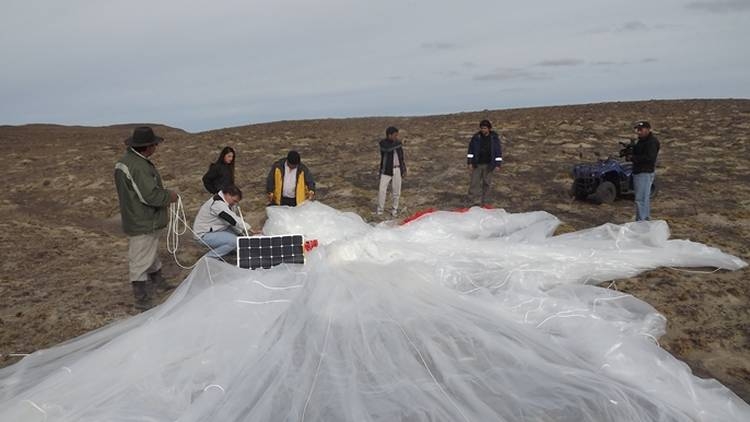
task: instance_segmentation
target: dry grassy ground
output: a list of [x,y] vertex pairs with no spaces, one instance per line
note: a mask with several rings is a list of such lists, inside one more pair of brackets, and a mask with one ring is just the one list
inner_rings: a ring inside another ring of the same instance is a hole
[[[490,118],[504,137],[504,168],[495,180],[495,206],[514,212],[546,210],[562,219],[561,231],[577,230],[609,222],[621,223],[633,219],[633,203],[626,200],[600,206],[574,201],[568,196],[571,166],[576,162],[617,153],[619,140],[630,139],[633,120],[650,119],[662,145],[657,176],[662,188],[653,206],[653,216],[668,221],[674,237],[707,243],[750,262],[750,134],[750,100],[691,100],[615,103],[478,112],[429,117],[336,119],[278,122],[191,134],[172,128],[155,125],[157,133],[167,138],[153,158],[168,186],[181,192],[190,221],[206,196],[199,179],[224,145],[232,145],[238,152],[237,182],[246,194],[242,204],[247,220],[257,226],[264,216],[264,182],[270,163],[294,147],[318,179],[318,199],[338,209],[355,211],[371,220],[377,186],[377,140],[389,124],[401,127],[410,171],[403,185],[406,213],[430,207],[448,209],[466,206],[464,195],[469,180],[464,159],[468,140],[482,118]],[[5,188],[0,196],[0,355],[0,365],[8,365],[18,360],[9,353],[32,353],[134,313],[127,275],[126,238],[119,231],[118,204],[112,181],[113,165],[123,151],[123,140],[131,133],[133,125],[96,128],[31,125],[18,127],[0,126],[1,166]],[[716,378],[749,402],[750,398],[750,296],[747,289],[750,268],[735,272],[696,273],[663,268],[618,282],[615,286],[648,302],[668,318],[668,330],[660,344],[692,367],[697,376]],[[176,282],[188,274],[163,252],[166,274]],[[180,259],[191,264],[202,252],[185,236]]]

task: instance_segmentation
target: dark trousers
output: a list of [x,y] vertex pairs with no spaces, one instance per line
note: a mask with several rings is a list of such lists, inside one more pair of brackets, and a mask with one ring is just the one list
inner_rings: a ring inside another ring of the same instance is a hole
[[478,164],[472,171],[470,181],[469,192],[469,198],[472,205],[484,205],[488,204],[492,179],[493,168],[492,170],[489,164]]
[[297,203],[296,198],[291,198],[282,196],[280,203],[280,205],[285,206],[291,206],[293,207],[297,205]]

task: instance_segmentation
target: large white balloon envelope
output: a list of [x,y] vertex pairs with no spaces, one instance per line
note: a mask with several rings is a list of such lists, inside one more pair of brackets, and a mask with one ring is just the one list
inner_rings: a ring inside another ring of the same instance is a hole
[[164,304],[141,315],[111,325],[51,349],[39,351],[0,372],[0,420],[17,421],[507,421],[750,421],[750,407],[716,381],[699,379],[655,342],[664,331],[665,319],[649,305],[631,296],[594,285],[662,266],[710,266],[733,270],[747,265],[737,258],[692,241],[670,240],[668,226],[662,221],[609,225],[553,237],[558,220],[546,212],[516,214],[475,208],[462,213],[435,212],[403,225],[367,225],[358,215],[339,211],[310,200],[297,208],[271,207],[264,232],[269,235],[299,233],[321,245],[308,253],[304,265],[284,264],[268,269],[246,270],[208,259],[201,262]]

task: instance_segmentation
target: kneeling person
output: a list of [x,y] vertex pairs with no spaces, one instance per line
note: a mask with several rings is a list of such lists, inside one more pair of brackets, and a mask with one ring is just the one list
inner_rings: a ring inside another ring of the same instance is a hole
[[237,214],[237,205],[242,198],[242,192],[235,185],[228,185],[203,204],[194,220],[193,231],[198,238],[212,249],[205,255],[214,258],[219,258],[230,253],[236,249],[236,238],[245,233],[245,229],[250,230],[250,226],[245,223]]

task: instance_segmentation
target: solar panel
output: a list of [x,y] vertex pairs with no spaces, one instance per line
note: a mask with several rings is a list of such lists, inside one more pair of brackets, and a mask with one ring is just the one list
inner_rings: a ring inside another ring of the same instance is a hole
[[305,260],[304,253],[304,240],[302,235],[284,235],[280,236],[259,236],[247,237],[245,236],[237,238],[237,266],[241,268],[251,269],[262,268],[269,268],[284,263],[304,264]]

